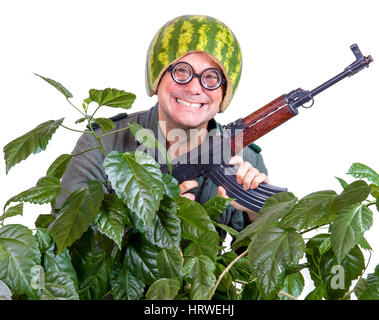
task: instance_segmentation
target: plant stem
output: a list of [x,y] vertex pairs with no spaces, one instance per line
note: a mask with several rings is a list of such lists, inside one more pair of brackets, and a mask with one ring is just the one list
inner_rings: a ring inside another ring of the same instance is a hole
[[308,229],[301,232],[299,232],[299,234],[303,234],[311,231],[322,227],[327,225],[328,224],[324,224],[322,225],[313,227],[313,228]]
[[67,127],[62,124],[59,125],[61,126],[68,130],[81,133],[85,133],[89,134],[91,132],[85,131],[83,131],[74,129]]
[[285,296],[291,299],[292,300],[297,300],[297,298],[290,294],[286,292],[281,291],[277,292],[281,295]]
[[128,128],[130,127],[127,127],[113,131],[105,133],[98,138],[102,138],[108,135],[116,133],[130,129]]
[[86,114],[85,114],[79,109],[67,98],[66,100],[68,101],[71,106],[72,106],[80,113],[84,116],[86,117]]
[[249,250],[246,250],[242,253],[230,263],[220,275],[217,280],[217,281],[210,294],[209,299],[210,300],[213,296],[219,284],[224,276],[236,262],[244,256],[247,255],[248,251]]
[[72,156],[78,156],[82,154],[93,150],[100,149],[100,147],[95,147],[88,149],[76,154],[72,154]]

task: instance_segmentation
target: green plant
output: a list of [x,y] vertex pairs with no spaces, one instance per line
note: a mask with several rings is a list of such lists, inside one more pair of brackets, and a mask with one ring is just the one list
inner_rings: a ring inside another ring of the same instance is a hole
[[[127,109],[131,107],[136,95],[115,89],[90,90],[80,109],[71,103],[72,94],[56,81],[40,76],[63,94],[71,105],[84,116],[76,122],[88,121],[89,130],[84,133],[94,135],[105,155],[104,167],[110,182],[115,190],[115,194],[104,194],[101,185],[105,181],[91,181],[85,188],[72,192],[59,210],[55,209],[55,199],[61,191],[60,180],[72,157],[81,155],[62,154],[50,165],[45,176],[39,179],[36,185],[14,196],[7,201],[0,219],[0,299],[267,299],[294,299],[300,295],[305,285],[301,270],[307,268],[316,287],[305,299],[349,299],[353,291],[359,299],[379,299],[379,268],[365,279],[361,276],[367,266],[361,250],[372,250],[363,235],[371,227],[373,219],[372,207],[379,211],[379,175],[364,164],[354,163],[347,172],[357,179],[350,184],[338,177],[344,190],[339,194],[331,190],[314,192],[299,200],[290,192],[278,193],[267,200],[255,221],[240,232],[215,222],[231,200],[216,196],[203,205],[180,196],[178,182],[168,174],[162,174],[157,163],[148,155],[139,151],[124,153],[113,151],[107,154],[101,143],[102,136],[110,134],[114,124],[108,119],[94,117],[100,107],[107,106]],[[63,119],[46,121],[27,133],[4,146],[6,172],[33,153],[43,151],[58,127],[64,127]],[[7,218],[22,214],[25,201],[36,204],[51,203],[51,214],[40,214],[35,222],[36,229],[32,230],[21,224],[3,224]],[[230,248],[224,248],[216,228],[221,228],[236,237]],[[103,135],[98,137],[93,130],[93,121],[101,127]],[[134,123],[124,129],[136,133],[140,128]],[[309,231],[320,232],[308,240],[305,236]],[[91,115],[89,106],[94,101],[98,106]],[[156,142],[152,142],[162,153],[166,151]],[[354,279],[360,279],[355,287],[351,285]]]

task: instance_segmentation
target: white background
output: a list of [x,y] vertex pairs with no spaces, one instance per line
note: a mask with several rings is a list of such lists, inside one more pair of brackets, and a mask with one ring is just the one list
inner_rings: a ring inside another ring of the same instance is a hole
[[[355,59],[349,47],[356,42],[364,55],[372,54],[374,61],[370,67],[351,78],[346,79],[315,98],[315,105],[310,109],[300,109],[299,115],[257,141],[262,151],[272,184],[285,187],[299,198],[315,191],[331,189],[341,192],[336,176],[351,182],[353,178],[345,174],[353,162],[361,162],[379,172],[377,126],[379,118],[378,92],[379,74],[378,7],[375,0],[345,1],[273,1],[197,1],[77,1],[16,1],[0,3],[0,76],[1,104],[0,147],[4,147],[7,143],[46,121],[65,117],[65,125],[80,129],[84,126],[73,124],[80,116],[54,88],[32,73],[37,73],[60,82],[73,93],[74,97],[71,101],[79,107],[91,88],[101,89],[112,87],[134,92],[137,96],[132,112],[150,108],[156,101],[156,97],[148,97],[145,90],[144,69],[147,48],[156,31],[170,19],[183,14],[202,14],[214,16],[228,25],[239,39],[243,55],[243,71],[239,87],[231,104],[225,113],[217,115],[216,120],[224,124],[250,113],[281,95],[299,87],[310,90],[340,72]],[[33,186],[56,157],[63,153],[71,153],[79,134],[60,128],[44,152],[31,156],[5,174],[5,161],[0,161],[0,207],[12,196]],[[372,272],[379,261],[379,225],[378,212],[374,211],[374,225],[365,235],[375,251],[366,272]],[[5,223],[22,223],[32,228],[38,214],[49,212],[49,207],[25,204],[24,216],[8,219]],[[124,110],[105,108],[98,116],[111,116]],[[307,277],[303,297],[312,289],[311,282]]]

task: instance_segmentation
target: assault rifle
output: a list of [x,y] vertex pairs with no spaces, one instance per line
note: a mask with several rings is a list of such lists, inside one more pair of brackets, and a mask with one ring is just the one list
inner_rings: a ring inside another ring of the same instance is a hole
[[[255,189],[244,190],[242,186],[236,180],[237,167],[228,165],[231,156],[238,154],[241,150],[256,140],[298,114],[298,108],[310,102],[312,107],[316,95],[345,78],[353,75],[365,68],[373,61],[371,56],[364,57],[356,43],[349,47],[355,55],[356,60],[336,76],[310,91],[299,88],[281,96],[244,118],[239,119],[225,126],[216,135],[210,136],[196,148],[172,161],[172,176],[177,179],[179,183],[206,175],[218,186],[224,186],[229,197],[235,198],[238,203],[258,213],[266,200],[272,195],[288,189],[262,183]],[[161,165],[161,172],[169,173],[168,165]]]

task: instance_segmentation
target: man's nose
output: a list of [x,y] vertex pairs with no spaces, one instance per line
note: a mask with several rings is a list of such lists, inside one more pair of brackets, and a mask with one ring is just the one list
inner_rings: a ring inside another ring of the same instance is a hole
[[203,89],[201,85],[200,80],[199,78],[194,76],[190,82],[185,85],[185,89],[188,93],[193,94],[200,94],[203,90]]

